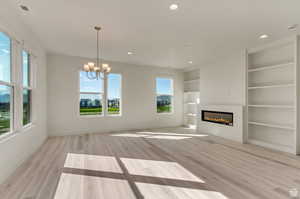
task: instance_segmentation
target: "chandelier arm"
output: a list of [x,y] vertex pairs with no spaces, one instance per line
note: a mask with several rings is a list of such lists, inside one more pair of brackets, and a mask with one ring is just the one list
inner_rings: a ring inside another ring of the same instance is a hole
[[[98,80],[99,79],[104,80],[105,76],[104,78],[104,73],[98,72],[87,72],[87,75],[88,79],[93,80],[97,79]],[[97,74],[94,76],[91,74],[93,73]],[[102,73],[102,77],[101,75]]]
[[90,74],[94,72],[87,72],[87,75],[88,79],[93,80],[97,78],[98,77],[91,75],[93,74]]

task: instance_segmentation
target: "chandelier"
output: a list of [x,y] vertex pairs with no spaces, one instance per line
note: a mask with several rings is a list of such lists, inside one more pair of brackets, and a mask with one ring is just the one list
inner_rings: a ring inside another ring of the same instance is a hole
[[84,64],[83,69],[86,72],[88,79],[94,80],[95,79],[104,79],[105,75],[109,73],[111,70],[110,66],[106,63],[102,63],[102,61],[100,58],[99,38],[99,34],[101,29],[101,27],[97,26],[93,29],[95,29],[97,33],[97,56],[96,63],[92,62],[88,62],[87,64]]

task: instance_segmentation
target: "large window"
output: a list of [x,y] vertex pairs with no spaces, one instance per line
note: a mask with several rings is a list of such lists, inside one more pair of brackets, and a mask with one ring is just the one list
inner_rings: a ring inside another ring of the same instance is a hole
[[103,111],[103,84],[103,80],[99,79],[100,80],[91,80],[87,78],[86,74],[87,73],[82,71],[81,73],[80,71],[80,115],[102,115]]
[[36,59],[27,50],[23,50],[24,46],[20,43],[10,37],[5,33],[0,31],[0,136],[10,133],[21,131],[24,126],[27,126],[32,123],[32,97],[33,87],[32,82],[34,76],[32,72],[32,59]]
[[12,107],[13,103],[13,94],[12,96],[13,91],[13,87],[11,83],[11,39],[5,34],[1,32],[0,33],[0,135],[4,133],[12,131],[13,117],[13,111]]
[[102,79],[94,80],[87,79],[86,72],[82,71],[80,73],[80,105],[79,103],[80,111],[80,116],[93,115],[101,115],[105,114],[110,115],[121,115],[121,75],[112,73],[112,74],[107,75],[107,78],[105,78],[106,83]]
[[117,115],[121,113],[120,110],[121,112],[120,104],[121,106],[121,75],[119,74],[109,74],[107,80],[108,81],[107,86],[108,84],[107,93],[107,106],[108,108],[107,113],[110,115]]
[[169,78],[156,78],[156,99],[157,109],[157,113],[172,113],[173,111],[173,80]]
[[23,126],[27,125],[27,124],[31,123],[31,108],[32,90],[31,83],[30,68],[31,62],[30,55],[28,52],[24,51],[22,51],[22,77],[23,95]]

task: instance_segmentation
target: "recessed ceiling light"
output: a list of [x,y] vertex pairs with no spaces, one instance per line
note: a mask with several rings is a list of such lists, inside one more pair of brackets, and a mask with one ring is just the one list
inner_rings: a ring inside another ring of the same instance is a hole
[[293,31],[297,29],[298,24],[294,24],[290,26],[288,26],[288,29],[292,31]]
[[134,52],[129,52],[131,51],[127,52],[128,55],[132,55],[133,53]]
[[29,8],[28,7],[24,5],[20,5],[20,8],[24,11],[29,11]]
[[192,64],[193,64],[193,61],[190,61],[187,63]]
[[177,10],[178,8],[178,4],[171,4],[169,8],[171,9],[169,10]]
[[265,39],[269,37],[267,34],[264,34],[259,37],[261,39]]

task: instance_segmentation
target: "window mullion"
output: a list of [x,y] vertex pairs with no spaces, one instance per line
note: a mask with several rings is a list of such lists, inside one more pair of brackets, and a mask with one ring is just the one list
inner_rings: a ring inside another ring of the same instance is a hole
[[108,82],[108,78],[107,74],[104,74],[104,78],[103,85],[104,86],[103,91],[104,91],[103,96],[103,104],[102,102],[103,106],[103,110],[104,116],[107,116],[108,115],[107,100],[108,84],[107,80]]
[[14,84],[13,89],[13,100],[14,104],[13,108],[14,116],[13,118],[14,122],[14,129],[15,131],[19,131],[22,127],[21,118],[22,120],[22,105],[21,107],[22,101],[22,92],[21,81],[22,83],[21,74],[22,76],[21,67],[21,47],[19,43],[15,41],[13,41],[12,46],[12,74],[13,72],[12,79],[12,83]]

